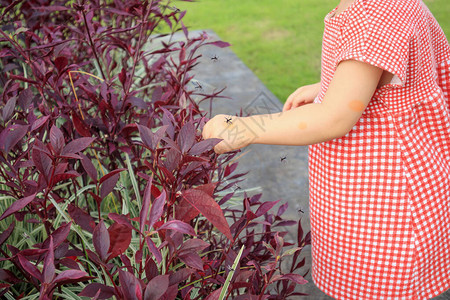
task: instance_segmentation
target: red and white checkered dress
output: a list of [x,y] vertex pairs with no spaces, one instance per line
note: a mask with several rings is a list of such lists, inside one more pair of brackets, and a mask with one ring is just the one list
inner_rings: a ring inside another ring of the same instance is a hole
[[333,11],[326,16],[323,42],[321,91],[315,102],[321,102],[339,62],[350,59],[369,63],[394,74],[393,82],[376,90],[367,108],[354,128],[344,137],[310,147],[310,204],[312,236],[313,280],[320,289],[338,300],[428,299],[450,289],[450,47],[443,32],[432,15],[421,0],[356,0],[345,11],[335,16]]

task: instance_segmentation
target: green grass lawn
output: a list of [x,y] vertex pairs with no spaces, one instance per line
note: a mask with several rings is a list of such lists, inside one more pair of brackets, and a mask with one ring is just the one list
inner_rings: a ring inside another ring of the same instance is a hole
[[[307,84],[319,81],[320,71],[320,55],[324,16],[338,4],[339,0],[198,0],[194,2],[185,2],[175,1],[174,4],[181,9],[187,9],[187,14],[183,22],[192,30],[199,29],[213,29],[222,39],[232,44],[232,49],[283,103],[288,95],[298,87]],[[427,0],[425,1],[440,23],[449,38],[450,36],[450,0]]]

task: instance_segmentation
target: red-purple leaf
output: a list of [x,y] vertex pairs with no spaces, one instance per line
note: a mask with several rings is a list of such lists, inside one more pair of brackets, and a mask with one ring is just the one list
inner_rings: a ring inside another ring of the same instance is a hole
[[57,154],[61,153],[63,147],[65,142],[64,136],[62,132],[57,126],[53,125],[50,130],[50,141],[52,146],[54,150]]
[[52,180],[53,185],[57,184],[58,182],[70,179],[75,178],[80,176],[80,174],[75,171],[72,170],[65,173],[59,174],[54,175],[53,182]]
[[33,131],[40,128],[42,126],[47,122],[50,117],[50,115],[49,115],[42,117],[33,122],[33,124],[31,128],[31,131]]
[[151,189],[153,177],[148,182],[144,191],[144,195],[142,199],[142,206],[140,214],[140,233],[144,233],[145,226],[149,210],[151,198]]
[[11,97],[7,102],[2,111],[2,116],[3,122],[7,123],[13,112],[16,105],[17,98],[15,97]]
[[122,86],[126,86],[125,85],[127,78],[127,73],[125,68],[122,68],[122,69],[118,76],[120,81],[122,84]]
[[90,137],[91,135],[89,128],[82,119],[81,120],[75,112],[72,112],[71,117],[72,115],[72,121],[75,128],[78,133],[82,136],[86,137]]
[[94,297],[97,293],[99,291],[100,291],[100,295],[99,295],[98,299],[108,299],[116,295],[117,296],[113,287],[110,287],[100,283],[91,283],[84,288],[83,291],[78,294],[78,296],[88,297],[90,298]]
[[214,192],[217,186],[217,183],[207,183],[209,184],[205,184],[195,187],[196,190],[200,190],[204,192],[208,195],[212,197],[213,197]]
[[293,220],[284,220],[286,221],[281,221],[275,225],[272,226],[274,227],[286,227],[293,226],[297,225],[297,221]]
[[170,285],[165,294],[159,299],[162,300],[171,300],[176,299],[176,297],[178,293],[178,286],[176,285]]
[[21,251],[20,250],[20,254],[24,257],[33,257],[40,256],[42,254],[47,253],[48,250],[46,249],[25,249]]
[[[100,198],[103,199],[111,193],[116,185],[120,175],[116,173],[111,176],[110,176],[105,180],[102,182],[100,190]],[[104,178],[106,176],[105,174]]]
[[279,200],[275,201],[269,201],[265,202],[257,209],[256,213],[255,213],[257,217],[259,217],[263,215],[269,211],[271,209],[277,204],[281,201]]
[[84,169],[92,180],[95,182],[93,183],[97,183],[98,180],[97,177],[98,176],[97,171],[94,165],[90,159],[85,155],[83,153],[79,153],[79,154],[81,158],[81,163]]
[[160,228],[159,226],[158,231],[163,230],[167,230],[169,229],[177,231],[184,234],[188,234],[193,236],[197,235],[196,234],[192,226],[184,222],[177,220],[171,220],[171,221],[164,223]]
[[55,277],[53,283],[66,284],[69,282],[71,283],[84,280],[88,275],[86,272],[79,270],[66,270],[64,271],[63,271]]
[[217,290],[216,290],[210,294],[204,299],[206,300],[219,300],[220,295],[223,287],[222,287]]
[[169,282],[169,286],[176,285],[177,285],[181,282],[186,280],[196,271],[190,268],[183,268],[181,269],[176,269],[178,270],[174,273],[170,274]]
[[35,199],[36,193],[35,194],[25,197],[15,201],[12,205],[7,208],[0,218],[0,221],[4,219],[10,215],[22,209],[31,202]]
[[60,72],[68,65],[68,61],[67,57],[63,56],[60,56],[55,59],[55,65],[58,71],[58,73],[62,73]]
[[169,286],[169,275],[159,275],[150,280],[146,287],[145,293],[144,296],[144,300],[158,300],[166,291]]
[[[188,30],[182,21],[180,21],[184,35],[185,35],[186,39],[188,39]],[[187,11],[185,11],[182,12],[183,14],[183,17],[186,12]],[[180,20],[182,17],[182,16],[180,16]]]
[[154,134],[148,127],[140,125],[137,125],[142,142],[142,143],[150,149],[155,149],[159,142],[166,132],[168,126],[161,126]]
[[56,248],[60,246],[66,239],[67,237],[70,232],[72,221],[68,223],[63,225],[56,229],[51,235],[51,236],[47,238],[44,242],[41,247],[44,248],[49,248],[50,244],[50,237],[52,237],[53,239],[53,247]]
[[193,252],[191,251],[197,252],[201,251],[210,246],[210,244],[200,239],[194,238],[196,239],[190,239],[185,241],[178,251],[181,253],[186,252]]
[[10,79],[14,79],[25,82],[37,85],[40,84],[36,81],[19,75],[10,74],[9,77]]
[[84,150],[85,149],[95,140],[95,138],[89,137],[84,137],[72,141],[70,142],[62,149],[61,154],[62,155],[70,154],[74,154]]
[[189,222],[197,216],[198,216],[199,212],[196,208],[192,206],[189,202],[183,199],[180,199],[179,203],[176,207],[175,216],[176,219],[183,221],[187,223]]
[[19,95],[18,102],[19,106],[25,111],[29,106],[33,99],[33,93],[31,89],[31,87],[25,89],[21,91]]
[[106,180],[112,176],[113,176],[118,173],[123,171],[127,169],[124,168],[121,168],[114,170],[109,173],[105,175],[101,178],[99,183],[101,184]]
[[159,264],[162,262],[162,255],[161,253],[154,243],[152,239],[148,236],[145,239],[150,251],[154,256]]
[[15,222],[12,222],[7,229],[0,234],[0,246],[8,239],[12,232],[15,226]]
[[194,145],[192,147],[189,151],[189,154],[192,155],[199,155],[209,150],[213,149],[213,147],[219,143],[222,139],[211,138],[211,139],[202,140]]
[[20,282],[22,281],[16,277],[13,272],[4,269],[0,269],[0,281],[5,281],[14,284]]
[[190,122],[187,122],[181,129],[179,134],[177,138],[178,145],[180,146],[182,154],[183,153],[185,153],[191,148],[195,141],[195,129],[194,125]]
[[50,157],[40,148],[35,145],[32,150],[32,160],[38,171],[43,175],[46,180],[47,182],[52,165],[52,162]]
[[15,125],[11,125],[2,131],[0,135],[0,149],[3,149],[5,153],[7,153],[26,135],[28,131],[29,125],[23,125],[13,124]]
[[308,281],[304,279],[301,275],[295,274],[285,274],[281,277],[282,281],[283,279],[287,279],[291,281],[301,285],[304,284],[308,283]]
[[155,148],[154,147],[153,142],[153,133],[148,127],[140,125],[137,125],[140,135],[142,141],[144,145],[151,149]]
[[45,257],[42,274],[42,282],[44,283],[48,283],[52,282],[55,275],[54,254],[54,249],[53,238],[51,235],[48,249],[47,253]]
[[103,221],[102,219],[97,226],[95,228],[93,232],[93,241],[94,247],[97,253],[102,260],[105,261],[108,255],[108,251],[110,247],[110,239],[109,234]]
[[93,233],[93,232],[95,225],[94,219],[86,212],[79,208],[71,204],[69,204],[68,208],[68,212],[70,216],[74,221],[77,224],[83,229],[91,233]]
[[211,44],[216,46],[220,48],[230,47],[231,45],[230,43],[222,41],[217,41],[209,43],[206,44]]
[[17,256],[21,265],[25,271],[40,281],[41,281],[42,274],[39,271],[39,270],[24,257],[20,254],[17,254]]
[[96,201],[98,205],[100,205],[102,201],[102,198],[91,191],[88,191],[88,194],[92,196],[95,201]]
[[128,300],[138,300],[136,293],[137,289],[140,289],[140,285],[137,281],[136,277],[132,274],[126,271],[119,269],[119,277],[120,287],[122,291],[124,298]]
[[198,269],[199,270],[203,270],[203,262],[199,255],[197,253],[193,252],[185,252],[181,254],[178,254],[179,259],[183,261],[186,265],[192,268]]
[[59,12],[68,10],[70,8],[64,7],[66,6],[57,5],[54,5],[50,6],[44,6],[34,7],[34,9],[41,11],[47,11],[52,12],[56,11]]
[[110,219],[118,223],[119,224],[124,225],[133,230],[134,230],[138,231],[136,229],[131,223],[128,217],[124,215],[120,215],[115,213],[111,213],[107,215]]
[[80,270],[80,268],[78,264],[75,260],[76,258],[76,256],[70,256],[70,258],[63,258],[59,259],[58,263],[70,269]]
[[184,262],[190,267],[198,269],[203,270],[203,263],[200,257],[197,253],[211,245],[199,239],[191,239],[186,241],[185,241],[178,251],[178,255],[180,259]]
[[155,277],[159,275],[159,272],[158,267],[153,259],[149,256],[147,256],[144,269],[145,271],[147,281],[148,280],[150,280]]
[[149,228],[152,228],[155,223],[160,219],[164,211],[164,207],[166,199],[166,193],[164,189],[163,189],[159,197],[157,197],[154,201],[150,210],[149,224]]
[[110,254],[107,260],[109,260],[125,252],[128,248],[130,244],[132,235],[132,230],[128,226],[117,223],[113,223],[108,229],[109,234],[110,238],[110,245],[109,252]]
[[193,206],[202,214],[221,232],[231,241],[233,241],[229,226],[225,218],[222,210],[212,197],[200,190],[193,189],[189,189],[182,193],[184,199],[190,203]]
[[277,215],[279,217],[283,215],[288,208],[289,203],[287,201],[286,203],[280,206],[278,210]]

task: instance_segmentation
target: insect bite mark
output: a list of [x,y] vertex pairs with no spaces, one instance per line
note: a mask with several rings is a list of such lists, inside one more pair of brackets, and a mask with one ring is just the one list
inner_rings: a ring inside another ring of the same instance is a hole
[[366,106],[362,101],[357,100],[353,100],[348,103],[348,106],[352,111],[357,112],[363,112],[365,110]]
[[300,122],[298,125],[298,129],[303,130],[307,129],[308,126],[306,122]]

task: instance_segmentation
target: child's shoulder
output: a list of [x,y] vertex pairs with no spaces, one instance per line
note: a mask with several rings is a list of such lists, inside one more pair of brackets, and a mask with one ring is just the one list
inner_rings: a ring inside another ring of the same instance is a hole
[[420,15],[423,13],[425,6],[421,0],[355,0],[355,3],[359,1],[364,9],[368,16],[377,16],[381,18],[392,19],[405,18],[409,18]]
[[356,0],[353,4],[352,13],[349,14],[345,25],[352,27],[359,24],[373,28],[377,28],[391,30],[393,31],[400,30],[404,32],[411,32],[418,22],[422,22],[427,15],[426,11],[427,11],[426,7],[421,0]]

